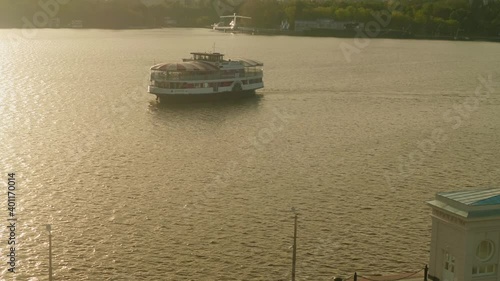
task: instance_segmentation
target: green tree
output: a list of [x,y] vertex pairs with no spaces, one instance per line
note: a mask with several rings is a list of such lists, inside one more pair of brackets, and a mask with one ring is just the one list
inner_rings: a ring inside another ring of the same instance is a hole
[[263,28],[274,28],[280,25],[281,22],[284,18],[285,14],[282,7],[279,3],[275,1],[261,0],[253,0],[251,1],[246,1],[239,9],[239,14],[246,16],[252,17],[252,25]]

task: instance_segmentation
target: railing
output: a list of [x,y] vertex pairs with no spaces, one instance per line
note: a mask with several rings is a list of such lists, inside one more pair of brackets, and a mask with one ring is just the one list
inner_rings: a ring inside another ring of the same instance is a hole
[[429,268],[426,264],[425,267],[419,270],[402,277],[391,278],[389,277],[383,278],[385,277],[369,277],[358,275],[355,271],[354,275],[344,279],[340,278],[333,279],[336,281],[336,280],[343,281],[347,281],[351,279],[351,277],[353,281],[390,281],[407,280],[407,278],[411,278],[420,273],[423,271],[424,275],[423,277],[423,281],[427,281],[428,279],[428,272]]
[[159,82],[176,81],[188,81],[205,80],[228,79],[241,78],[245,78],[262,77],[263,73],[262,71],[253,71],[249,72],[245,72],[243,75],[241,74],[238,76],[234,74],[218,74],[196,75],[181,75],[162,77],[153,77],[154,80]]

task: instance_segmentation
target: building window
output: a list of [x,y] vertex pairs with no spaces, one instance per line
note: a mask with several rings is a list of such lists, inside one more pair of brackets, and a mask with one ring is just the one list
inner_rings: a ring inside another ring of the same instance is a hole
[[489,275],[496,274],[497,270],[497,265],[495,264],[485,264],[483,265],[474,265],[472,268],[472,275],[480,276],[483,275]]
[[454,256],[450,255],[448,252],[444,252],[445,259],[444,260],[444,269],[452,273],[454,273],[455,269],[455,260]]
[[476,257],[481,261],[487,261],[493,256],[494,252],[494,245],[492,241],[488,240],[484,240],[478,244],[476,251]]

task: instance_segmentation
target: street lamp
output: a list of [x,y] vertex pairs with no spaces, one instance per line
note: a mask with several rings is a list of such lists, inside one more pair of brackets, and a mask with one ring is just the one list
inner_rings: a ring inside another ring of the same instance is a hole
[[292,281],[295,281],[296,261],[296,252],[297,244],[296,246],[297,232],[297,219],[298,215],[295,208],[292,208],[292,212],[294,213],[294,227],[293,246],[292,267]]
[[53,281],[52,274],[52,245],[51,238],[52,240],[51,229],[51,225],[49,224],[46,225],[46,230],[48,231],[49,235],[49,281]]

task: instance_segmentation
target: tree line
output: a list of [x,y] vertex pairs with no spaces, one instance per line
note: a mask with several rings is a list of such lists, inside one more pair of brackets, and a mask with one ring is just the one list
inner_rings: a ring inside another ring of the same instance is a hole
[[481,0],[415,0],[399,1],[389,0],[385,1],[371,0],[358,1],[352,0],[310,1],[300,0],[280,2],[264,0],[248,0],[240,7],[239,12],[253,18],[252,22],[255,26],[264,28],[277,27],[284,18],[293,26],[296,20],[332,19],[338,21],[366,23],[375,20],[375,15],[386,15],[388,23],[387,29],[404,30],[419,35],[431,36],[440,35],[454,35],[459,31],[463,34],[482,36],[500,36],[500,1],[496,0],[485,1]]
[[[376,0],[325,0],[321,1],[299,0],[278,1],[274,0],[248,0],[238,1],[239,5],[234,7],[234,13],[252,17],[252,20],[242,21],[243,24],[259,28],[278,28],[283,20],[288,20],[292,30],[296,20],[332,19],[338,21],[367,23],[374,20],[374,13],[389,15],[387,29],[402,30],[425,36],[462,34],[482,36],[500,36],[500,0],[408,0],[402,1],[388,0],[384,1]],[[47,14],[52,18],[58,18],[61,27],[65,27],[74,20],[81,20],[86,28],[122,28],[141,27],[148,28],[161,27],[170,24],[186,27],[204,27],[220,20],[218,12],[214,7],[215,1],[231,3],[238,2],[225,0],[187,1],[191,5],[185,5],[186,1],[158,0],[148,2],[142,0],[0,0],[0,28],[19,28],[26,27],[26,21],[40,23],[35,27],[42,27],[45,19],[41,14],[46,9],[40,3],[64,3],[58,5],[57,10],[49,5]]]
[[47,21],[44,15],[48,15],[50,19],[58,19],[61,27],[67,27],[73,20],[82,21],[85,28],[99,28],[120,29],[140,27],[147,28],[163,27],[169,24],[178,26],[189,27],[206,26],[218,21],[219,17],[216,13],[210,1],[203,1],[197,6],[193,5],[187,6],[178,1],[166,0],[155,1],[139,0],[0,0],[0,28],[19,28],[26,27],[27,22],[36,27],[48,27]]

